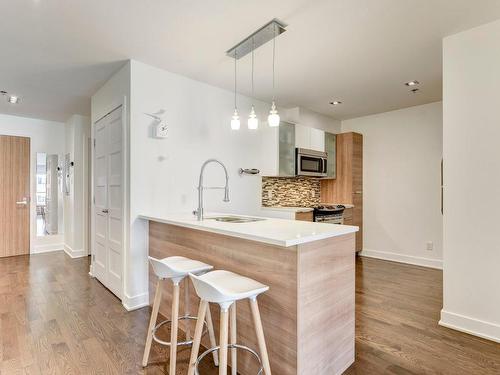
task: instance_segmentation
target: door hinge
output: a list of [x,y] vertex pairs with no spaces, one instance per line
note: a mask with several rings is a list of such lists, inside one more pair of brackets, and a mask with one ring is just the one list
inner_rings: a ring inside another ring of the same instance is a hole
[[94,137],[93,142],[94,149],[96,146],[96,140]]

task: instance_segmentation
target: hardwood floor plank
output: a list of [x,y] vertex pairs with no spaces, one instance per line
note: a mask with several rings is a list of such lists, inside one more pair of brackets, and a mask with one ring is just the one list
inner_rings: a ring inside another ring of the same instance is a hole
[[115,365],[111,359],[106,353],[96,337],[92,337],[87,339],[83,340],[83,346],[88,354],[91,359],[92,357],[92,373],[95,374],[111,375],[120,374],[117,369]]
[[14,359],[18,359],[20,355],[19,350],[18,342],[18,338],[16,330],[16,320],[14,314],[11,312],[7,312],[0,315],[0,335],[2,339],[2,361],[8,361]]

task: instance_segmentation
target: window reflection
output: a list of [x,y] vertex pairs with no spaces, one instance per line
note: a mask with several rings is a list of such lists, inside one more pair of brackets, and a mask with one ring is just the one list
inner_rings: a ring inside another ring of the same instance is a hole
[[62,205],[59,201],[59,190],[58,155],[42,153],[37,153],[36,160],[36,218],[37,236],[44,236],[59,233],[59,213],[62,209]]

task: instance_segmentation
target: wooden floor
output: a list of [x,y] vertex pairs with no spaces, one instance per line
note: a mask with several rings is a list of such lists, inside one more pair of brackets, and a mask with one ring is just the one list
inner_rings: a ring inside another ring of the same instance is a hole
[[[117,299],[99,283],[88,276],[89,259],[71,259],[61,252],[0,259],[0,374],[166,374],[166,351],[154,344],[148,368],[144,371],[140,365],[150,308],[127,313]],[[438,326],[439,312],[441,308],[442,275],[440,271],[369,259],[359,258],[357,264],[357,283],[356,362],[345,374],[500,374],[500,345]],[[189,349],[180,349],[178,374],[185,374]],[[218,371],[207,362],[200,372],[204,375],[216,375]]]
[[500,344],[495,343],[439,326],[440,312],[442,305],[442,271],[367,258],[357,258],[356,291],[356,361],[345,374],[440,374],[461,375],[500,374]]

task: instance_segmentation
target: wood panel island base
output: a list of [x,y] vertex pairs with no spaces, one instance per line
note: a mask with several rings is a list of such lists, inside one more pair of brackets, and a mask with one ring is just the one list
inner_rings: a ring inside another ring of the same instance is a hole
[[[157,258],[172,256],[184,256],[213,265],[215,269],[225,269],[254,279],[270,286],[269,291],[258,297],[258,301],[273,375],[323,375],[340,374],[354,362],[355,320],[355,227],[274,219],[253,223],[221,223],[205,220],[199,224],[192,219],[181,220],[143,216],[149,223],[149,254]],[[237,343],[258,349],[250,308],[247,300],[237,303]],[[250,355],[240,351],[238,355],[238,373],[242,375],[255,375],[259,366]],[[165,281],[163,287],[164,294],[160,311],[164,316],[170,317],[172,282]],[[187,304],[190,315],[196,315],[199,301],[190,282],[188,303],[181,301],[181,316]],[[211,304],[211,310],[217,337],[220,311],[219,306]],[[154,292],[156,281],[153,273],[150,269],[150,295]],[[202,345],[209,347],[206,336]],[[294,238],[290,237],[294,231],[300,232]],[[184,330],[185,326],[181,322],[180,329]]]

